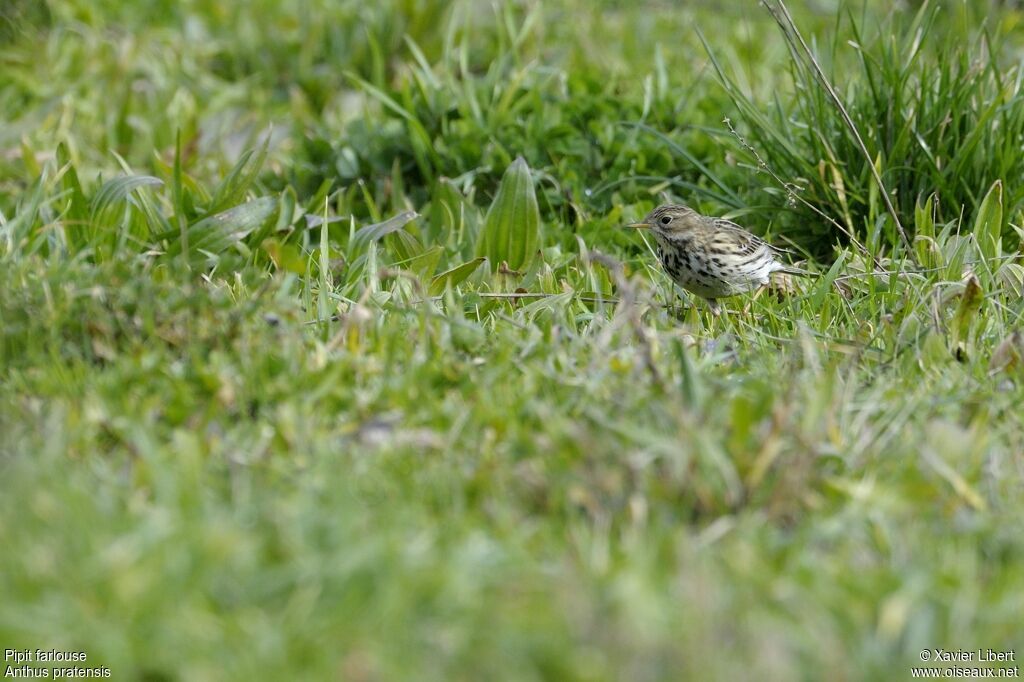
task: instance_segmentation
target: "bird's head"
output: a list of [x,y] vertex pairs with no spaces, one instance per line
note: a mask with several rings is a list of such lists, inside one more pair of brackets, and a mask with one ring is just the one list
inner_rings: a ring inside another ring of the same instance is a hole
[[692,228],[699,215],[687,206],[670,204],[657,207],[648,214],[642,222],[634,223],[628,226],[636,228],[649,228],[658,235],[670,238]]

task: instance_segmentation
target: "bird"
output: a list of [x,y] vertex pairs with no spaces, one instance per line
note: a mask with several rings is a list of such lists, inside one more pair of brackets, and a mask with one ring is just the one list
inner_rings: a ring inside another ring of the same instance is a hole
[[685,205],[669,204],[657,207],[648,214],[642,222],[632,223],[629,227],[651,229],[657,242],[659,260],[674,282],[684,289],[706,300],[712,312],[717,314],[721,311],[717,299],[756,290],[768,284],[771,273],[778,272],[808,277],[811,273],[780,262],[778,257],[783,251],[727,219],[703,215]]

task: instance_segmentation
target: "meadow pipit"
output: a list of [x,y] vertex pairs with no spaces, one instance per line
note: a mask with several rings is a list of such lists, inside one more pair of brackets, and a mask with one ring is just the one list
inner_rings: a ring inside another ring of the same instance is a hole
[[651,229],[657,241],[659,259],[671,278],[681,287],[707,300],[713,312],[719,313],[719,305],[716,299],[754,290],[768,284],[771,273],[780,272],[797,275],[810,274],[777,261],[778,250],[763,240],[728,220],[705,216],[683,205],[663,205],[650,212],[643,221],[629,226]]

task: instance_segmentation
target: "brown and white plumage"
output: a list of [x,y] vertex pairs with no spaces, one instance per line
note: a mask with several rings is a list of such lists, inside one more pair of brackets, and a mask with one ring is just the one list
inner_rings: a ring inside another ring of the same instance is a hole
[[801,275],[808,274],[777,261],[780,250],[728,220],[702,215],[683,205],[663,205],[651,211],[643,221],[632,226],[650,228],[657,242],[659,259],[672,279],[683,288],[707,300],[717,310],[716,299],[754,290],[767,285],[773,271]]

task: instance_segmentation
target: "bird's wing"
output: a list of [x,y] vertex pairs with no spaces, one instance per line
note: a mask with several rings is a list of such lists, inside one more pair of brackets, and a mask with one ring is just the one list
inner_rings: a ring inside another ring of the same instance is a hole
[[805,270],[779,262],[776,258],[776,254],[783,253],[791,255],[796,255],[793,251],[772,245],[741,227],[725,219],[718,218],[713,221],[716,230],[729,235],[728,240],[737,245],[741,254],[756,260],[760,260],[759,256],[768,255],[767,261],[770,265],[769,271],[777,271],[800,276],[814,276],[813,274]]
[[795,255],[790,250],[772,245],[744,228],[724,218],[715,218],[712,223],[717,230],[728,233],[740,246],[741,252],[747,255],[751,255],[762,249],[766,249],[772,253],[784,253]]

